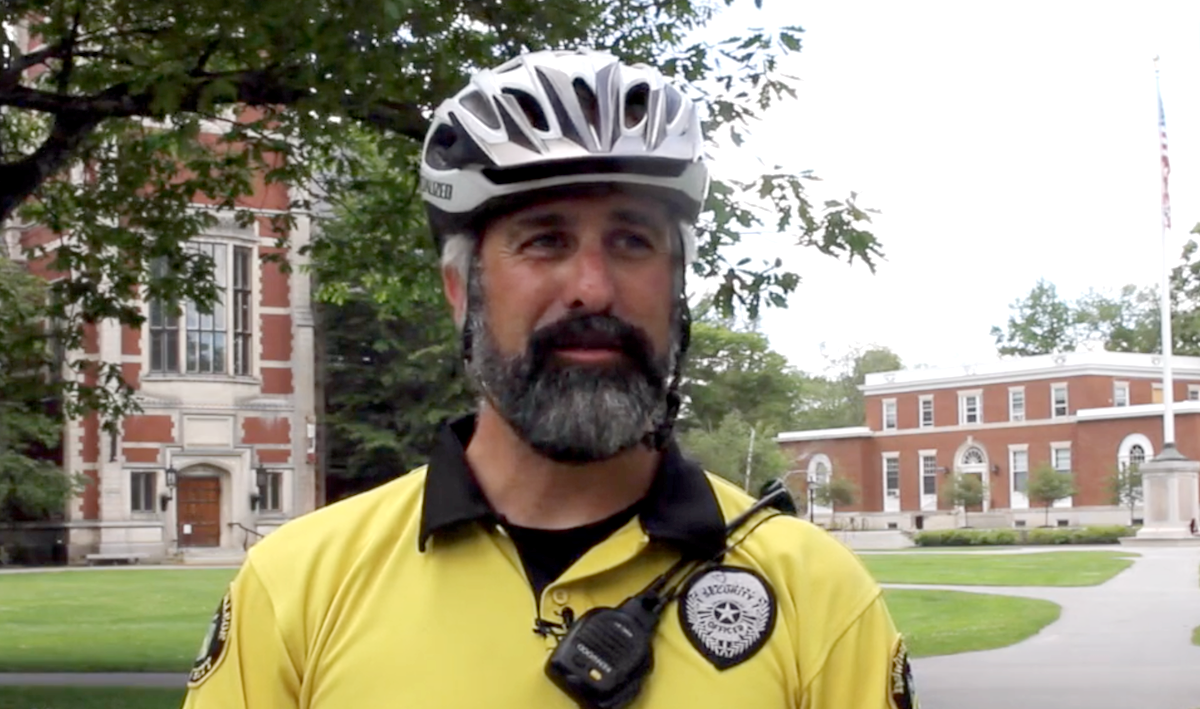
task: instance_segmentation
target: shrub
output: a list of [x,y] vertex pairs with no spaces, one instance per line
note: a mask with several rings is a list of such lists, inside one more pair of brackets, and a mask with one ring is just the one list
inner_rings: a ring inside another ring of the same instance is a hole
[[1027,530],[1005,529],[978,530],[964,529],[922,531],[912,537],[917,546],[929,547],[980,546],[1039,545],[1102,544],[1118,544],[1121,537],[1131,536],[1133,532],[1131,528],[1119,525],[1105,526],[1091,526],[1084,528],[1040,528]]

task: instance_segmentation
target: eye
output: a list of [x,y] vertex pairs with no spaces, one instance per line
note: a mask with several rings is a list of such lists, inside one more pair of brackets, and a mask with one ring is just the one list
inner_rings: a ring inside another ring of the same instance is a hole
[[621,250],[626,252],[641,253],[652,252],[656,250],[656,241],[649,236],[638,232],[629,231],[616,234],[613,241],[616,246]]
[[522,243],[522,250],[531,250],[543,252],[550,251],[559,251],[565,249],[568,245],[568,240],[565,233],[554,231],[535,234],[525,239]]

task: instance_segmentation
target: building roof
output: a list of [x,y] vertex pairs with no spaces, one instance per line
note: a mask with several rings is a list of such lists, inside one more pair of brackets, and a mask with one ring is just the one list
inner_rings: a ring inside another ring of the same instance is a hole
[[[1158,378],[1162,372],[1162,356],[1154,354],[1095,351],[1083,351],[1004,359],[987,363],[950,367],[908,369],[867,375],[861,390],[865,395],[887,394],[925,390],[967,388],[988,384],[1081,376],[1103,376],[1145,378]],[[1172,356],[1172,363],[1176,378],[1200,378],[1200,357]]]

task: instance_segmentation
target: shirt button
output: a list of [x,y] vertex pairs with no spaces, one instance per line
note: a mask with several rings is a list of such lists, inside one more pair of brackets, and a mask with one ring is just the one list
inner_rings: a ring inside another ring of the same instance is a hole
[[570,596],[567,590],[559,587],[552,592],[551,597],[554,602],[558,604],[564,604],[569,600]]

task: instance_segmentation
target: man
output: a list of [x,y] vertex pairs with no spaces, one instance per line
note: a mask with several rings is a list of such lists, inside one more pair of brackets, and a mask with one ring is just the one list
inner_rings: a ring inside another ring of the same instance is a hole
[[[530,53],[476,77],[436,111],[422,157],[421,186],[442,258],[445,295],[461,330],[467,370],[480,393],[479,412],[444,426],[427,466],[371,491],[295,520],[254,546],[219,608],[189,681],[189,709],[456,707],[805,707],[827,709],[914,706],[906,651],[874,582],[852,554],[822,531],[792,517],[759,512],[727,538],[726,527],[755,501],[683,459],[670,434],[680,404],[677,390],[689,329],[683,274],[696,253],[692,229],[709,186],[699,121],[693,104],[653,69],[592,52]],[[583,637],[589,611],[620,606],[642,615],[606,641]],[[654,661],[638,664],[639,638],[643,629]],[[584,684],[596,695],[567,694]],[[681,577],[654,583],[671,568]],[[629,598],[656,599],[634,608]]]

